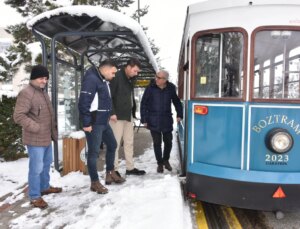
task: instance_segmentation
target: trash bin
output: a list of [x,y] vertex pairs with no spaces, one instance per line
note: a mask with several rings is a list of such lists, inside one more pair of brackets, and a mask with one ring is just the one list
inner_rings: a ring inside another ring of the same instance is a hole
[[79,138],[74,138],[70,136],[68,137],[64,137],[63,140],[63,175],[65,175],[73,171],[80,171],[84,173],[85,174],[87,174],[86,161],[85,153],[86,151],[86,141],[85,137]]

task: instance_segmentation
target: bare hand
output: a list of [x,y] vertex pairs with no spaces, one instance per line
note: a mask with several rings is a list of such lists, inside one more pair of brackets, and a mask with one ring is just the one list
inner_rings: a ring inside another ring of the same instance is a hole
[[90,127],[83,127],[83,130],[86,132],[92,132],[92,126],[88,126]]
[[180,122],[182,119],[179,117],[177,117],[177,122]]
[[117,122],[117,116],[116,115],[112,115],[110,118],[111,121]]

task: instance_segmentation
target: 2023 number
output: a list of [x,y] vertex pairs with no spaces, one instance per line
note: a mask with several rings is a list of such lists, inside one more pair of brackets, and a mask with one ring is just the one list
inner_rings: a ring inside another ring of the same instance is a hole
[[266,162],[288,162],[289,160],[289,156],[287,154],[283,155],[269,154],[264,155],[266,156],[265,159]]

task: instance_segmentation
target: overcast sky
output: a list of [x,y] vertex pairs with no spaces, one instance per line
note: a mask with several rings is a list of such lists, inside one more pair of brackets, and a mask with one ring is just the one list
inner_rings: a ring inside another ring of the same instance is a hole
[[148,29],[147,35],[154,39],[155,43],[160,49],[159,55],[161,60],[162,67],[164,67],[169,71],[173,82],[176,77],[177,71],[177,65],[180,46],[187,5],[188,1],[184,0],[140,0],[141,5],[149,4],[149,10],[148,14],[141,18],[141,24],[146,25]]
[[[148,14],[141,19],[141,24],[148,27],[147,35],[153,39],[154,39],[155,43],[160,49],[159,55],[163,67],[170,72],[171,80],[175,82],[175,80],[177,73],[177,66],[179,51],[181,43],[183,28],[187,7],[189,4],[202,0],[140,0],[140,6],[150,5]],[[4,0],[0,0],[0,27],[4,27],[10,24],[15,24],[23,20],[15,10],[4,4]],[[137,2],[131,5],[137,8]]]

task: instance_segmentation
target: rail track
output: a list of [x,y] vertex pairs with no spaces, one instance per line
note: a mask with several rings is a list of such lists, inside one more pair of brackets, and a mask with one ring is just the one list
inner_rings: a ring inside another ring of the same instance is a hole
[[252,228],[259,229],[272,229],[267,224],[264,213],[260,211],[251,210],[235,208],[203,202],[197,201],[191,201],[191,205],[194,210],[195,221],[196,227],[194,228],[205,229],[254,229]]

